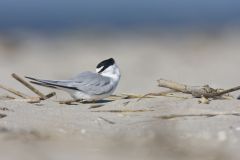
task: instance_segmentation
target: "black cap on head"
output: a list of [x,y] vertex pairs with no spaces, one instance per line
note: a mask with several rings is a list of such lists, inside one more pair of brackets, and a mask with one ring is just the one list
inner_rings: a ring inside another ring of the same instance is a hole
[[100,73],[104,71],[104,70],[110,66],[114,65],[115,62],[113,58],[111,58],[106,60],[105,60],[99,63],[96,68],[101,68],[102,66],[102,69],[97,73]]

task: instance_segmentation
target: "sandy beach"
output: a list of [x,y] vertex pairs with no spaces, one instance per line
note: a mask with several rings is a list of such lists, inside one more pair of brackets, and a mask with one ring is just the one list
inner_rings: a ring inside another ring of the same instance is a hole
[[[157,159],[172,160],[176,159],[193,160],[203,159],[210,160],[239,159],[238,149],[240,141],[240,101],[236,99],[240,92],[231,93],[234,98],[213,100],[208,104],[199,104],[197,99],[185,94],[178,94],[174,97],[159,96],[152,98],[145,98],[139,101],[135,99],[120,99],[113,101],[106,101],[96,104],[84,104],[68,105],[60,104],[55,101],[70,99],[69,95],[61,91],[37,86],[37,88],[46,94],[52,91],[56,91],[57,96],[37,104],[33,104],[4,99],[0,99],[0,112],[1,116],[0,123],[0,149],[1,159],[8,160],[33,160],[96,159]],[[141,95],[152,92],[160,92],[166,90],[157,86],[157,79],[162,78],[167,79],[190,85],[203,85],[208,84],[213,87],[225,89],[238,86],[240,77],[238,73],[240,55],[239,38],[240,32],[226,31],[215,34],[210,34],[206,32],[202,32],[171,34],[156,33],[134,34],[121,33],[101,36],[89,36],[79,33],[75,35],[58,37],[24,36],[20,38],[6,37],[0,38],[0,62],[1,84],[14,88],[29,95],[34,96],[32,92],[11,77],[11,73],[16,73],[22,77],[26,75],[46,79],[65,79],[87,70],[94,71],[98,62],[104,59],[114,57],[120,67],[122,75],[120,83],[115,94],[119,95],[124,93]],[[8,95],[14,96],[1,88],[0,93],[1,97]],[[205,116],[209,114],[218,114],[215,116]],[[170,117],[173,115],[181,115],[178,117]],[[94,106],[101,104],[101,108]]]

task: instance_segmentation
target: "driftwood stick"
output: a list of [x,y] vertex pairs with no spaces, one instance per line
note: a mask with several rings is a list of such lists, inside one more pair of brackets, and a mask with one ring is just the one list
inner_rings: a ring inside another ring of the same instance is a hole
[[239,90],[240,90],[240,86],[239,86],[232,88],[228,89],[215,93],[210,94],[209,96],[214,97],[219,96],[232,92]]
[[0,88],[1,88],[16,95],[20,97],[25,99],[30,97],[20,92],[8,87],[4,86],[0,84]]
[[48,94],[46,96],[45,94],[45,99],[48,99],[56,95],[56,92],[52,92]]
[[189,94],[192,94],[192,96],[197,98],[201,98],[202,96],[206,98],[212,98],[224,95],[225,94],[239,90],[240,90],[240,86],[239,86],[225,90],[221,91],[219,89],[215,89],[208,86],[209,85],[201,86],[191,86],[182,84],[167,80],[161,79],[159,80],[158,81],[158,86],[162,87],[167,88],[181,92]]
[[41,99],[46,99],[45,95],[38,90],[30,84],[20,77],[14,73],[12,75],[13,79],[14,78],[28,88],[32,91],[39,96],[40,96]]
[[161,79],[159,79],[158,82],[158,86],[161,87],[167,88],[177,91],[185,93],[192,93],[186,88],[188,88],[187,85],[182,84],[175,82],[167,80]]

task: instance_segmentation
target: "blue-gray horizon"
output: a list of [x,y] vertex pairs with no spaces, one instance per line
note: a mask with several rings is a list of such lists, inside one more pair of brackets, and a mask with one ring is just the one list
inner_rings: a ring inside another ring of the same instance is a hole
[[218,26],[220,27],[228,25],[240,25],[240,1],[232,0],[214,0],[210,1],[206,0],[199,1],[185,0],[182,1],[174,0],[169,1],[165,0],[156,1],[152,0],[148,1],[147,0],[137,1],[138,0],[129,1],[125,0],[121,1],[115,1],[105,0],[101,1],[95,0],[84,1],[70,0],[54,0],[48,1],[44,0],[40,1],[26,0],[9,0],[0,2],[0,31],[7,30],[15,30],[19,29],[28,30],[62,30],[76,28],[108,28],[123,29],[153,27],[170,28],[193,27],[199,28],[204,27],[214,27]]

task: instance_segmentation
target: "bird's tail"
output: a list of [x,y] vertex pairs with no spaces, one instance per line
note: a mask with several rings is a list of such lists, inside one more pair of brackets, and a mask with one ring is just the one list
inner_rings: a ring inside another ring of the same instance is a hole
[[55,87],[55,86],[48,83],[46,82],[49,80],[44,80],[38,79],[31,77],[26,76],[24,77],[31,80],[30,83],[31,83],[42,86],[46,87],[53,88],[57,89],[57,87]]
[[78,89],[76,87],[72,87],[67,85],[69,81],[67,80],[46,80],[38,79],[31,77],[25,76],[25,78],[32,80],[30,81],[31,83],[46,87],[54,88],[58,89],[62,88],[76,90]]

